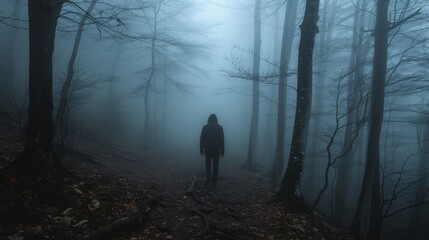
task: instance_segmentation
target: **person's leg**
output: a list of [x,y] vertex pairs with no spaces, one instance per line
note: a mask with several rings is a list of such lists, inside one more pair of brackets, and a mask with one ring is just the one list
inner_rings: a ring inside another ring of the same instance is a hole
[[217,180],[218,175],[219,161],[219,155],[215,155],[214,157],[213,155],[213,172],[212,181],[212,185],[215,185]]
[[211,160],[212,156],[206,152],[205,156],[206,162],[206,180],[205,184],[207,185],[210,181],[211,177]]

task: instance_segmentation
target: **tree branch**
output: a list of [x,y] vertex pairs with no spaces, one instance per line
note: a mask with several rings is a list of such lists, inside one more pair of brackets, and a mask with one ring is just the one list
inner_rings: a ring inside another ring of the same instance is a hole
[[412,18],[419,14],[420,14],[420,12],[421,8],[419,9],[415,12],[404,18],[396,22],[392,23],[391,24],[388,28],[388,31],[390,31],[396,28],[405,23]]

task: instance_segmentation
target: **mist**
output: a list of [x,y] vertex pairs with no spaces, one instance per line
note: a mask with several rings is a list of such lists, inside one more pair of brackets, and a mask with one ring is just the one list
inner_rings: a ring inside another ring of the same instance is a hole
[[[271,206],[262,214],[304,212],[318,217],[310,222],[326,222],[345,234],[336,235],[328,231],[312,232],[310,226],[299,226],[268,214],[269,221],[280,222],[275,232],[248,235],[219,230],[210,232],[207,227],[195,239],[206,239],[213,235],[217,239],[286,239],[293,237],[277,229],[294,227],[299,239],[426,239],[429,233],[429,158],[429,57],[429,4],[424,0],[346,0],[286,0],[146,0],[106,1],[102,0],[62,1],[0,0],[0,129],[3,146],[0,150],[2,179],[23,175],[31,179],[64,177],[55,166],[103,172],[110,180],[118,176],[159,189],[160,194],[182,201],[187,194],[198,196],[191,213],[207,217],[212,212],[200,210],[205,206],[217,206],[228,197],[245,201],[237,208],[254,209],[246,201]],[[210,125],[210,114],[215,114],[222,131],[222,148],[217,149],[212,163],[209,158],[213,131],[207,141],[202,128]],[[191,239],[172,230],[160,236],[144,235],[150,239]],[[16,233],[4,226],[0,236],[33,236],[28,233]],[[215,169],[219,161],[219,182],[207,169],[208,162]],[[252,232],[250,225],[241,221],[240,230]],[[101,227],[88,225],[86,230],[88,235]],[[120,232],[118,239],[131,237]],[[182,188],[183,195],[173,192]]]

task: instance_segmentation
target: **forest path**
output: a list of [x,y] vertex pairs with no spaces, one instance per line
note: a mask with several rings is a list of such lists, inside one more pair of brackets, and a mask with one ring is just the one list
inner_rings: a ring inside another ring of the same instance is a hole
[[[183,153],[169,154],[165,152],[148,152],[140,151],[137,155],[118,145],[113,145],[109,147],[98,147],[79,148],[93,157],[99,164],[79,162],[80,167],[88,167],[112,175],[120,176],[142,184],[143,197],[161,196],[165,204],[151,209],[151,218],[146,226],[133,232],[133,239],[275,239],[351,239],[347,233],[328,224],[321,218],[309,213],[295,212],[289,212],[280,204],[271,202],[274,196],[271,179],[263,173],[243,171],[232,165],[227,157],[220,160],[219,179],[216,187],[204,186],[204,160],[201,156]],[[131,239],[128,232],[118,239]]]
[[[46,189],[25,188],[9,171],[0,172],[0,176],[7,182],[7,188],[13,189],[11,196],[25,194],[24,209],[34,209],[27,212],[34,218],[34,222],[29,223],[27,217],[17,221],[7,231],[5,236],[24,233],[30,236],[49,235],[54,239],[81,239],[85,236],[105,229],[125,219],[141,219],[142,210],[147,219],[136,228],[128,229],[118,229],[116,239],[126,240],[151,239],[327,239],[351,239],[348,233],[326,223],[323,219],[308,212],[288,212],[285,207],[277,203],[272,203],[273,193],[270,179],[262,173],[242,171],[232,165],[228,156],[220,162],[220,177],[217,187],[204,187],[204,158],[198,155],[181,154],[169,155],[164,152],[140,152],[136,154],[127,147],[93,138],[81,138],[73,144],[68,145],[62,157],[65,164],[76,174],[76,178],[68,178],[50,185],[51,193],[46,196]],[[23,143],[7,135],[3,136],[0,130],[0,169],[22,152]],[[0,199],[0,206],[17,206],[9,199]],[[151,199],[162,204],[149,206],[146,201]],[[36,226],[44,231],[33,231]]]
[[269,190],[270,180],[261,174],[241,171],[240,169],[226,166],[227,159],[220,159],[220,176],[216,187],[204,185],[205,176],[203,172],[204,166],[204,159],[200,155],[198,159],[184,155],[154,155],[148,152],[143,153],[133,156],[122,150],[121,156],[112,157],[112,154],[107,154],[98,161],[104,166],[103,168],[112,174],[120,175],[135,181],[148,184],[153,192],[168,199],[168,203],[171,207],[157,209],[156,216],[152,222],[155,238],[166,239],[219,239],[263,239],[268,229],[261,228],[255,216],[262,204],[267,206],[273,195]]

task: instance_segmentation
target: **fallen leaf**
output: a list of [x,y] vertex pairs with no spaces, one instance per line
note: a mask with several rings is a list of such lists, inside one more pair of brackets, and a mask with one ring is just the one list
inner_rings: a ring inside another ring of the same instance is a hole
[[95,199],[93,199],[89,205],[88,203],[88,207],[91,212],[94,211],[100,207],[100,202]]
[[71,208],[68,208],[62,212],[62,215],[67,215],[74,209],[70,207]]
[[74,227],[78,227],[83,225],[87,223],[89,221],[87,220],[81,220],[81,221],[74,225],[72,226]]
[[80,195],[83,195],[83,192],[79,189],[75,187],[72,187],[73,190]]

